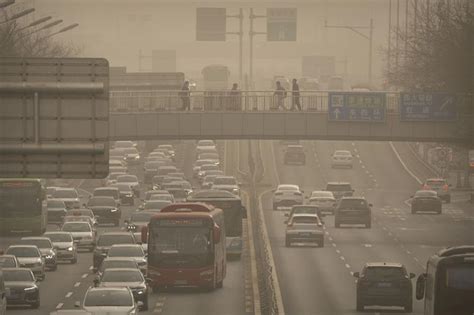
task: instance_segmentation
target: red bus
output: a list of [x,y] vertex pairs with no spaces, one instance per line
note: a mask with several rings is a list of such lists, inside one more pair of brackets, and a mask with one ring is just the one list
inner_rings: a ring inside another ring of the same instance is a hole
[[148,244],[148,258],[147,276],[150,280],[150,284],[155,292],[165,287],[184,286],[202,287],[211,290],[222,287],[226,272],[226,251],[224,213],[221,209],[202,203],[179,203],[166,206],[158,213],[151,218],[147,226],[142,229],[142,242]]

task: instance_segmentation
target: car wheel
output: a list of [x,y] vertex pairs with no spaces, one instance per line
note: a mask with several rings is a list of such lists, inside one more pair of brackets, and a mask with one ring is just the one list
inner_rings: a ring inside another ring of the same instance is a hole
[[362,301],[357,300],[356,304],[356,308],[357,312],[363,312],[364,310],[364,305],[360,302]]
[[35,303],[31,304],[31,308],[36,309],[38,309],[40,306],[40,300],[38,299]]
[[318,247],[322,248],[323,246],[324,248],[324,240],[322,240],[318,243]]
[[290,247],[291,245],[291,243],[289,239],[285,239],[285,245],[286,247]]
[[56,263],[54,266],[52,266],[50,270],[52,271],[56,271],[58,267]]
[[335,222],[335,226],[336,228],[340,228],[340,223],[339,222]]
[[449,194],[446,198],[446,203],[450,203],[451,201],[451,197]]
[[273,210],[277,210],[278,206],[277,208],[277,204],[273,203]]
[[404,309],[405,313],[412,313],[413,309],[412,301],[410,301],[405,307],[404,305]]
[[217,288],[223,288],[223,280],[222,280],[217,283]]
[[72,259],[71,259],[70,263],[72,264],[76,264],[77,262],[77,256],[75,257]]
[[148,309],[148,298],[147,296],[143,302],[143,305],[141,309],[143,311],[147,311]]
[[369,229],[371,228],[371,221],[367,222],[369,223],[366,223],[365,227]]
[[114,222],[114,226],[117,227],[120,225],[120,220],[118,220]]
[[412,214],[416,214],[418,212],[413,208],[412,207],[411,212]]

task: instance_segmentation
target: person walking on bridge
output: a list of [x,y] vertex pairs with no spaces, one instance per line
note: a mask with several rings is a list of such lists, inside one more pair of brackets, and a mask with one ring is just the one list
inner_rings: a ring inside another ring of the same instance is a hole
[[241,110],[241,92],[238,88],[238,84],[234,82],[231,91],[229,92],[230,98],[230,105],[228,109],[233,110]]
[[190,110],[190,94],[189,81],[185,81],[182,87],[180,94],[181,100],[182,98],[182,106],[181,110],[186,111],[186,110]]
[[284,110],[286,109],[284,105],[284,99],[286,98],[287,94],[286,90],[285,89],[281,84],[280,81],[276,81],[276,89],[274,93],[274,100],[276,100],[277,106],[276,110],[281,108]]
[[300,92],[296,77],[292,81],[292,101],[291,110],[295,110],[295,106],[297,107],[299,111],[301,111],[300,98]]

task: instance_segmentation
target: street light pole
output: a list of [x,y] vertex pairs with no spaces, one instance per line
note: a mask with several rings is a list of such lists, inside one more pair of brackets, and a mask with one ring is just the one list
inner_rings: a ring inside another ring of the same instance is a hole
[[49,16],[37,20],[29,24],[28,25],[18,29],[18,31],[21,31],[27,28],[31,27],[36,26],[49,20],[53,17]]
[[63,33],[70,30],[75,28],[79,26],[78,22],[65,27],[54,33],[48,35],[43,38],[44,39],[51,37],[58,34]]
[[0,9],[4,9],[6,7],[11,5],[15,3],[15,0],[9,0],[5,1],[1,3],[0,4]]
[[7,23],[12,22],[17,19],[27,15],[35,11],[34,7],[29,9],[27,9],[13,15],[9,18],[8,18],[4,21],[0,22],[0,25],[6,24]]
[[[374,28],[373,23],[373,19],[370,19],[370,23],[369,26],[365,26],[343,25],[328,25],[326,20],[325,23],[325,27],[328,28],[339,28],[348,29],[352,31],[361,36],[369,41],[368,64],[368,76],[369,84],[373,83],[372,82],[372,58],[373,34],[373,30]],[[360,31],[358,30],[360,29],[369,29],[369,34],[368,36]]]
[[249,81],[250,89],[254,88],[253,81],[253,38],[255,35],[259,35],[268,34],[265,32],[255,32],[254,29],[253,20],[259,18],[266,18],[266,15],[255,15],[253,12],[253,8],[250,8],[250,13],[249,17],[250,21],[249,37]]
[[235,15],[226,15],[226,18],[235,18],[239,19],[239,31],[237,32],[226,32],[226,34],[239,36],[239,80],[240,84],[242,84],[243,76],[243,10],[241,7],[239,10],[239,14]]

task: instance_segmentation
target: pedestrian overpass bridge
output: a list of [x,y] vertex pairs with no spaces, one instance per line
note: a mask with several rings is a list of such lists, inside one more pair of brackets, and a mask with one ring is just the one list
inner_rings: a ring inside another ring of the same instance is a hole
[[[109,130],[110,140],[190,139],[302,139],[335,140],[398,141],[437,142],[472,142],[474,137],[474,119],[472,112],[474,105],[471,98],[462,106],[458,106],[455,119],[440,121],[431,120],[425,118],[411,120],[401,114],[400,93],[381,93],[384,105],[383,117],[359,117],[354,121],[337,117],[345,108],[336,109],[336,113],[331,113],[332,108],[328,101],[330,92],[302,92],[300,97],[302,111],[291,110],[292,96],[288,95],[283,104],[278,104],[272,91],[252,92],[244,92],[238,97],[230,96],[224,92],[191,92],[191,111],[182,111],[179,92],[147,91],[134,92],[122,91],[111,93],[110,105]],[[284,104],[285,109],[277,107]]]

